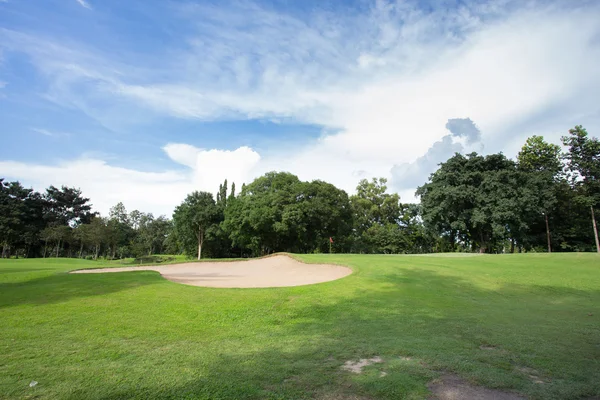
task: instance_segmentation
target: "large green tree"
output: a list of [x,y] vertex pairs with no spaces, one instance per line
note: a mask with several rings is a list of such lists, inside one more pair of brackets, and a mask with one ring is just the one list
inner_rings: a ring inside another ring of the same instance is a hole
[[552,252],[552,244],[549,220],[549,216],[556,207],[557,203],[557,186],[563,166],[561,160],[561,150],[558,145],[547,143],[542,136],[533,136],[528,138],[517,157],[517,161],[519,169],[530,174],[529,178],[532,185],[536,185],[539,200],[538,205],[540,214],[543,215],[545,223],[548,253]]
[[279,251],[299,252],[328,251],[330,237],[334,240],[335,251],[347,251],[349,247],[348,238],[351,227],[351,212],[348,196],[345,192],[328,183],[322,181],[302,182],[295,175],[284,172],[270,172],[243,186],[241,192],[237,197],[231,196],[227,204],[223,228],[232,241],[232,245],[243,253],[245,249],[254,255],[259,255]]
[[212,194],[205,192],[200,192],[196,191],[187,196],[183,203],[176,208],[173,217],[174,228],[177,233],[187,254],[191,254],[196,253],[199,261],[201,258],[204,244],[212,239],[220,221],[220,211],[216,204]]
[[595,214],[595,210],[600,202],[600,142],[597,138],[589,137],[587,131],[579,125],[574,128],[569,130],[569,135],[562,137],[563,144],[568,147],[568,151],[565,155],[568,167],[572,174],[572,184],[576,194],[578,201],[588,207],[591,213],[592,225],[595,239],[596,249],[600,254],[600,244]]
[[483,157],[473,152],[466,156],[457,154],[441,165],[439,169],[431,175],[429,182],[417,189],[417,194],[421,199],[424,221],[441,235],[451,236],[482,252],[499,251],[503,249],[503,241],[521,242],[528,227],[528,217],[536,211],[536,194],[528,179],[528,175],[519,171],[514,162],[508,159],[502,154],[494,154]]
[[43,217],[44,209],[44,201],[39,193],[23,187],[19,182],[6,182],[0,178],[0,240],[2,244],[2,257],[7,257],[10,253],[12,248],[16,248],[20,247],[24,249],[23,255],[28,256],[31,250],[35,246],[39,239],[40,233],[46,225]]
[[387,193],[387,180],[383,178],[373,178],[372,180],[362,179],[357,186],[355,195],[351,196],[350,201],[351,205],[354,237],[354,250],[358,252],[375,253],[398,253],[402,247],[403,238],[399,224],[401,206],[399,195]]
[[76,225],[80,223],[88,223],[94,215],[91,211],[92,206],[89,203],[90,199],[83,197],[80,189],[63,186],[59,189],[54,186],[50,186],[46,191],[44,197],[46,204],[45,217],[49,224],[54,225]]

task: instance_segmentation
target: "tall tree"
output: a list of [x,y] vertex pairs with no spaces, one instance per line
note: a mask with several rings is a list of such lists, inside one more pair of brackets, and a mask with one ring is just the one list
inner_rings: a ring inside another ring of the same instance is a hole
[[46,201],[46,206],[45,217],[51,225],[76,225],[80,223],[88,223],[94,215],[91,211],[91,205],[88,204],[90,199],[83,197],[80,189],[71,188],[63,186],[59,189],[54,186],[50,186],[46,191],[44,197]]
[[600,254],[600,244],[595,214],[595,209],[600,201],[600,141],[596,138],[592,138],[588,137],[588,132],[580,124],[574,128],[569,130],[569,136],[562,137],[563,144],[569,148],[565,156],[569,170],[573,173],[572,180],[572,184],[578,196],[578,201],[588,207],[591,213],[592,225],[595,239],[596,249]]
[[2,243],[2,257],[7,257],[10,252],[12,247],[19,246],[26,248],[25,255],[29,255],[30,249],[38,241],[40,232],[45,226],[43,214],[44,201],[38,192],[25,188],[18,182],[5,182],[0,178],[0,240]]
[[111,252],[110,257],[114,259],[117,255],[117,251],[122,256],[133,237],[134,233],[127,211],[123,203],[119,202],[109,210],[109,217],[107,223],[107,237]]
[[297,185],[301,184],[297,176],[286,172],[269,172],[250,183],[242,186],[242,191],[234,203],[226,208],[224,227],[235,247],[249,249],[255,256],[276,251],[293,251],[297,243],[295,239],[297,234],[293,229],[293,225],[282,220],[286,207],[297,202]]
[[399,225],[401,210],[400,198],[398,194],[387,194],[387,180],[383,178],[374,178],[370,181],[364,179],[359,182],[356,195],[351,196],[350,200],[353,216],[355,239],[355,250],[360,252],[375,253],[396,253],[401,251],[405,244],[401,243],[404,239],[401,227]]
[[179,237],[183,239],[184,245],[188,253],[191,253],[189,244],[192,237],[196,239],[197,259],[201,259],[204,242],[210,239],[219,222],[219,210],[211,193],[196,191],[186,197],[183,203],[176,208],[173,216],[174,226]]
[[303,252],[311,252],[316,250],[322,252],[328,251],[330,238],[336,238],[333,244],[336,251],[344,251],[350,248],[347,238],[351,232],[352,226],[352,218],[351,209],[347,193],[331,184],[318,180],[310,182],[300,182],[292,186],[293,194],[293,201],[283,207],[280,228],[290,239],[286,250],[291,250]]
[[223,185],[220,186],[220,188],[219,195],[221,204],[223,208],[226,207],[227,203],[227,198],[228,184],[227,179],[225,179]]
[[527,179],[528,175],[517,170],[515,163],[501,154],[494,154],[484,157],[473,153],[466,156],[457,154],[441,165],[439,169],[431,175],[429,182],[417,189],[417,193],[421,198],[424,221],[438,233],[444,235],[454,235],[464,243],[469,243],[472,248],[478,248],[480,252],[499,251],[503,240],[521,241],[528,227],[526,218],[535,211],[536,194]]
[[103,218],[96,216],[90,221],[88,230],[87,235],[87,239],[93,247],[94,255],[94,260],[97,260],[102,246],[105,243],[109,243],[109,234],[107,224],[107,220]]
[[555,207],[557,202],[556,193],[556,185],[562,168],[561,155],[561,151],[558,145],[547,143],[542,136],[533,136],[528,138],[517,157],[517,161],[519,168],[523,171],[531,174],[530,179],[533,184],[537,185],[537,189],[539,194],[539,208],[541,213],[544,217],[546,230],[548,252],[552,252],[552,245],[549,221],[549,215]]
[[232,182],[231,188],[231,192],[230,196],[228,200],[229,201],[233,198],[235,198],[235,182]]

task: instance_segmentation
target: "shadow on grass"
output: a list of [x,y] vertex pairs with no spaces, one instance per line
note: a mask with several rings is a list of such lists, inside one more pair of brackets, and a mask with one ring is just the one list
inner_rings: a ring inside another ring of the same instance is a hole
[[[111,274],[92,274],[86,275],[80,274],[58,273],[25,281],[18,282],[0,283],[0,309],[26,304],[48,304],[67,301],[76,298],[81,298],[93,296],[100,296],[151,284],[155,284],[164,280],[159,273],[150,271],[129,273]],[[25,272],[37,271],[33,269],[25,269]]]
[[[132,373],[132,360],[128,359],[121,365],[112,364],[115,380],[95,376],[89,387],[73,388],[70,398],[104,399],[315,399],[422,399],[427,397],[426,383],[443,371],[455,372],[472,383],[494,388],[519,391],[534,399],[573,399],[600,394],[600,331],[597,323],[588,318],[586,307],[599,311],[600,293],[548,286],[505,285],[493,290],[482,289],[463,279],[439,275],[426,270],[402,270],[397,273],[378,277],[375,285],[366,290],[340,283],[328,285],[337,290],[328,295],[326,287],[279,289],[276,300],[252,310],[261,321],[261,328],[245,326],[246,322],[226,321],[214,346],[195,344],[193,338],[152,335],[153,342],[171,347],[170,353],[146,353],[140,362],[149,362],[154,368]],[[345,361],[381,356],[384,362],[367,367],[362,374],[354,374],[340,369]],[[83,288],[97,295],[92,286],[107,281],[105,276],[98,280],[42,282],[39,286],[55,284]],[[141,281],[140,276],[132,275],[108,285],[115,291]],[[542,383],[536,383],[530,375],[536,375]]]

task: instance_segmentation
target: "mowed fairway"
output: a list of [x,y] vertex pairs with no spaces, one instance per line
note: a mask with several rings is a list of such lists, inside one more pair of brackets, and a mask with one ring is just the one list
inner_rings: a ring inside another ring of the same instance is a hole
[[[534,399],[573,399],[600,396],[600,257],[594,254],[526,254],[464,257],[348,255],[302,255],[297,258],[310,263],[335,263],[350,266],[355,272],[344,279],[315,285],[267,289],[224,289],[187,286],[163,279],[157,272],[147,271],[99,274],[66,274],[69,270],[102,266],[95,262],[66,259],[0,260],[0,398],[80,399],[161,398],[220,399],[346,399],[424,399],[430,395],[426,384],[450,372],[473,384],[515,391]],[[360,375],[340,369],[345,362],[377,356],[384,361],[365,367]]]

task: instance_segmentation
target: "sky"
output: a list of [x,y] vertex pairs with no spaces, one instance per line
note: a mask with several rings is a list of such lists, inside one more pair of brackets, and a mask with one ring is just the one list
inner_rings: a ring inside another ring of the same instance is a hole
[[352,0],[249,0],[221,1],[188,0],[0,0],[0,176],[42,191],[50,185],[77,186],[101,214],[121,200],[127,208],[171,216],[174,208],[194,189],[216,193],[224,178],[240,187],[268,171],[290,171],[303,180],[325,179],[352,194],[360,178],[387,177],[390,192],[399,192],[403,201],[415,201],[414,192],[441,163],[457,152],[500,153],[514,157],[529,135],[541,135],[555,144],[575,125],[583,125],[592,136],[600,136],[600,1],[590,0]]

